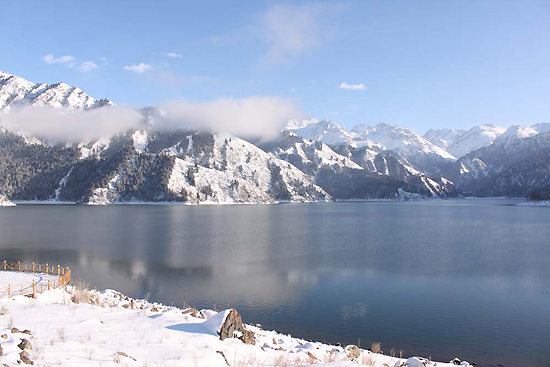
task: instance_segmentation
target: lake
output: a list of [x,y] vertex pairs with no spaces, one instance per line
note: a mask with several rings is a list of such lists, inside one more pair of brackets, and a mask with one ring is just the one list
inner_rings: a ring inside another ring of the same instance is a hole
[[366,348],[379,341],[384,352],[404,350],[404,356],[420,355],[444,361],[457,357],[486,366],[550,366],[550,208],[515,206],[518,201],[499,199],[470,199],[411,202],[357,202],[301,204],[193,206],[141,205],[86,206],[80,205],[20,205],[14,208],[0,208],[0,260],[46,263],[71,267],[74,276],[99,289],[112,288],[131,296],[181,306],[185,304],[200,308],[237,308],[246,322],[309,339],[342,344],[359,343]]

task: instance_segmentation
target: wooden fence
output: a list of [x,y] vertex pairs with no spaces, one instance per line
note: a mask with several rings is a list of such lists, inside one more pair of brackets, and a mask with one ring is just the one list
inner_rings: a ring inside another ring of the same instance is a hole
[[42,284],[36,284],[34,280],[30,283],[19,284],[15,285],[9,285],[5,288],[0,288],[0,298],[11,297],[18,295],[31,295],[34,297],[36,293],[42,293],[47,290],[55,289],[67,285],[71,280],[71,271],[69,267],[63,268],[57,264],[57,267],[46,264],[24,263],[19,262],[15,263],[4,262],[0,264],[0,271],[7,271],[31,273],[54,275],[57,275],[56,279],[39,282]]

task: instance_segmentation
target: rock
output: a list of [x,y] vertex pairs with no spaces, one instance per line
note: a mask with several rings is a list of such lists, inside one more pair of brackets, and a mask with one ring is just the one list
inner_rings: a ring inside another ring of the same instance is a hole
[[32,335],[32,332],[30,330],[26,329],[23,331],[21,331],[21,333],[29,335]]
[[8,315],[9,313],[9,309],[3,306],[2,306],[0,310],[0,315]]
[[8,339],[8,335],[7,334],[3,334],[2,333],[1,338],[6,339]]
[[149,310],[152,312],[159,312],[158,308],[154,306]]
[[20,358],[23,363],[30,365],[34,365],[34,362],[30,359],[30,355],[25,351],[22,351],[20,354]]
[[344,349],[347,351],[347,355],[350,360],[354,360],[358,358],[360,355],[361,353],[360,348],[354,345],[349,345]]
[[22,338],[21,341],[20,345],[19,343],[18,346],[19,348],[24,351],[25,350],[32,350],[32,346],[30,342],[26,339]]
[[3,349],[1,345],[0,346],[0,357],[4,356],[3,355]]
[[19,329],[15,327],[12,327],[11,329],[11,333],[20,333]]
[[189,314],[193,317],[197,318],[201,318],[204,319],[205,317],[201,312],[194,308],[188,308],[181,313],[185,314]]
[[220,337],[220,340],[224,340],[228,338],[234,338],[235,336],[246,344],[255,344],[254,333],[244,328],[241,317],[236,309],[231,309],[227,315],[218,333]]
[[449,361],[455,365],[460,365],[462,361],[460,359],[456,358],[451,361]]
[[239,339],[245,343],[246,344],[248,344],[255,345],[255,341],[254,337],[255,333],[249,330],[243,328],[243,332],[241,337]]

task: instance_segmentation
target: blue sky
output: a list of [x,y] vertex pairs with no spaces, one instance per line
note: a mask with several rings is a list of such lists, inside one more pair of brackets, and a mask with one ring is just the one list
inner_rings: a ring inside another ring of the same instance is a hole
[[381,122],[408,127],[422,133],[427,129],[447,127],[468,128],[476,124],[491,123],[507,126],[514,124],[531,124],[550,121],[550,1],[463,0],[391,0],[286,2],[264,1],[210,1],[194,2],[172,1],[4,1],[2,5],[3,46],[0,55],[0,69],[36,82],[65,82],[79,87],[96,98],[108,98],[118,104],[138,107],[161,104],[165,101],[182,98],[193,101],[208,101],[223,97],[273,96],[292,99],[298,103],[305,115],[331,119],[349,128],[358,123],[375,124]]

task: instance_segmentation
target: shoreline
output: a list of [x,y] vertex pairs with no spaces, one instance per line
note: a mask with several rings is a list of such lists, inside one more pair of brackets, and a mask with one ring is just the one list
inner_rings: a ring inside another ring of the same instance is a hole
[[[79,203],[67,201],[39,200],[35,201],[31,200],[13,200],[12,203],[19,205],[71,205],[94,206],[126,205],[171,206],[213,206],[220,205],[224,206],[229,205],[270,205],[293,204],[318,204],[374,202],[420,202],[445,201],[449,200],[453,201],[470,200],[524,200],[525,198],[489,197],[458,197],[456,198],[426,198],[415,200],[381,199],[336,199],[332,201],[291,201],[263,202],[245,202],[241,203],[235,202],[207,202],[195,203],[172,201],[168,202],[138,201],[100,203]],[[515,205],[528,205],[539,206],[530,202],[526,201]],[[547,203],[540,206],[549,206],[550,202],[542,202]]]
[[[44,292],[34,299],[23,296],[0,300],[2,311],[0,319],[6,327],[0,327],[0,334],[7,335],[7,340],[1,340],[4,355],[2,360],[16,364],[21,357],[21,351],[16,345],[25,337],[39,353],[29,353],[31,359],[39,365],[51,363],[62,366],[87,365],[100,363],[104,366],[172,366],[259,366],[273,367],[314,365],[340,367],[362,365],[381,367],[418,367],[431,366],[448,367],[457,365],[471,367],[469,363],[460,361],[445,363],[435,362],[419,357],[400,358],[395,355],[400,352],[390,351],[394,356],[380,353],[380,344],[373,344],[372,351],[361,349],[354,345],[342,346],[310,341],[263,329],[260,325],[241,324],[241,329],[231,331],[227,326],[235,324],[233,317],[239,313],[232,310],[215,311],[173,307],[146,300],[132,299],[114,290],[97,291],[84,289],[78,285]],[[13,331],[14,326],[17,330],[26,330],[27,335]],[[233,334],[221,339],[228,329]]]

